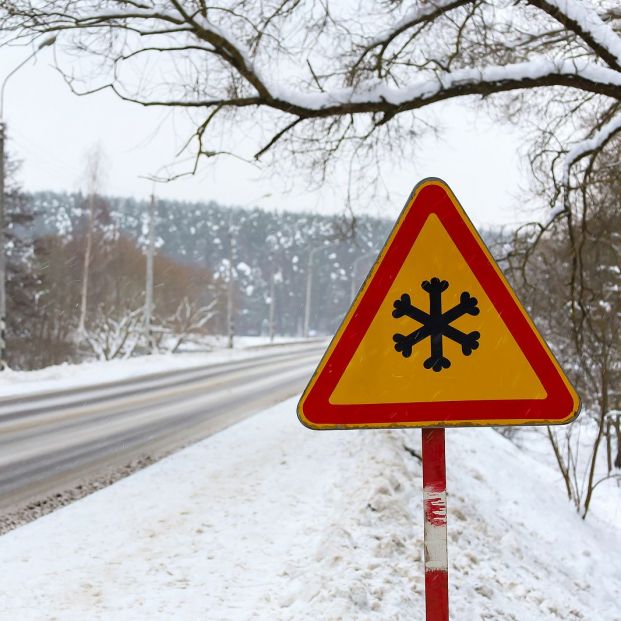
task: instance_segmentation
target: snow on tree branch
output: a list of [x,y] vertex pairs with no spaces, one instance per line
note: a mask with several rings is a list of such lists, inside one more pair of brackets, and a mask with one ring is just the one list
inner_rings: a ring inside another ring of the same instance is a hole
[[540,8],[553,17],[566,27],[574,32],[588,45],[608,64],[613,68],[617,70],[621,69],[621,38],[611,27],[602,20],[595,10],[582,1],[570,0],[529,0],[530,4]]
[[[191,144],[196,158],[232,154],[247,161],[283,149],[297,164],[308,158],[322,182],[331,159],[346,157],[366,171],[388,144],[410,146],[412,136],[428,130],[418,111],[440,102],[463,97],[481,97],[498,108],[516,110],[527,117],[530,102],[549,101],[543,116],[551,133],[563,136],[565,153],[571,150],[577,130],[592,136],[609,120],[599,113],[621,99],[621,45],[618,9],[612,0],[529,0],[517,3],[494,0],[423,0],[356,7],[347,3],[329,4],[315,0],[280,1],[222,0],[211,4],[201,0],[50,0],[44,3],[27,0],[15,0],[0,7],[0,43],[32,40],[51,32],[58,34],[57,53],[59,68],[75,93],[87,94],[109,89],[123,99],[146,106],[163,106],[188,109],[197,125]],[[250,130],[242,151],[223,145],[233,126]],[[593,111],[591,127],[573,127],[577,111],[589,108]]]
[[470,4],[474,4],[476,0],[440,0],[440,1],[427,3],[420,5],[400,19],[391,27],[373,38],[366,46],[365,51],[371,50],[373,48],[379,46],[386,46],[398,36],[407,30],[422,23],[431,22],[436,19],[441,15],[460,7]]
[[614,136],[621,131],[621,115],[618,115],[603,126],[595,135],[588,139],[578,143],[571,148],[567,154],[564,160],[562,172],[562,184],[568,187],[570,171],[573,165],[583,158],[588,156],[600,149]]

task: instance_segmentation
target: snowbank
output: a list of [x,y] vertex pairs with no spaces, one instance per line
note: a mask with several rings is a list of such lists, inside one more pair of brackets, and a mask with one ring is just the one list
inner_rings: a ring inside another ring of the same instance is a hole
[[20,371],[6,370],[0,373],[0,398],[28,395],[83,386],[90,386],[167,371],[187,369],[202,366],[227,362],[274,353],[304,342],[300,339],[279,337],[272,343],[266,337],[236,337],[234,349],[227,349],[225,339],[212,338],[209,342],[210,351],[205,351],[204,345],[201,351],[159,354],[106,361],[96,361],[73,364],[66,363],[32,371]]
[[[205,619],[209,621],[282,620],[398,621],[424,618],[423,601],[421,466],[403,446],[419,449],[419,431],[315,432],[303,428],[295,417],[292,399],[31,524],[0,537],[3,578],[0,601],[0,619],[123,620]],[[449,553],[451,561],[451,618],[461,621],[619,620],[621,595],[621,543],[619,532],[605,527],[594,514],[586,524],[574,514],[557,484],[554,471],[530,458],[491,429],[448,430],[447,435],[449,470]]]

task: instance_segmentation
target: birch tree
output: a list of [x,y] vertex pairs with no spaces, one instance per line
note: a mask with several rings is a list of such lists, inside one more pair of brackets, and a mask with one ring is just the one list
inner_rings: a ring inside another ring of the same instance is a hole
[[80,305],[78,326],[77,330],[78,338],[82,339],[85,335],[90,268],[93,249],[93,236],[95,204],[97,194],[101,192],[103,176],[104,158],[102,149],[100,145],[96,145],[87,153],[85,168],[85,178],[87,194],[87,216],[85,238],[85,248],[83,260]]

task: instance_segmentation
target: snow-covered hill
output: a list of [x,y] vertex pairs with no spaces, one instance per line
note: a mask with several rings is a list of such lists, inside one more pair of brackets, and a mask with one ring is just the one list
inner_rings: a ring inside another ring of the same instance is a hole
[[[293,399],[160,462],[112,486],[0,538],[3,575],[0,602],[0,619],[118,620],[203,619],[208,621],[283,620],[411,621],[424,618],[423,596],[421,466],[404,446],[418,450],[420,431],[309,432],[296,421]],[[447,430],[451,618],[460,621],[621,620],[621,532],[594,514],[584,523],[566,502],[554,471],[526,454],[490,429]]]

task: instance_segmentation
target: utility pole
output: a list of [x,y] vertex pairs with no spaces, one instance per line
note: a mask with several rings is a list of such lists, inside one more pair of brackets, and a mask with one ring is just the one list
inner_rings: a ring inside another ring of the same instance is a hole
[[352,302],[356,294],[357,282],[357,277],[358,267],[359,263],[365,259],[376,256],[376,253],[368,253],[358,257],[354,260],[352,265],[351,288],[350,295],[350,299]]
[[148,214],[148,242],[146,266],[146,279],[145,298],[144,321],[144,334],[149,353],[155,353],[155,343],[152,330],[153,300],[154,274],[153,268],[154,264],[155,244],[155,212],[156,203],[155,194],[153,190],[150,199]]
[[270,342],[273,342],[275,334],[275,270],[273,264],[273,257],[271,261],[272,263],[270,281],[270,290],[269,294],[270,298],[269,317],[269,336]]
[[6,280],[5,234],[5,229],[4,225],[5,219],[5,125],[0,115],[0,370],[7,369],[6,348],[6,290],[5,286]]
[[232,349],[234,344],[234,334],[235,330],[234,319],[234,311],[233,307],[234,301],[234,274],[233,263],[235,255],[235,239],[233,227],[233,213],[231,209],[229,213],[228,231],[229,239],[228,277],[227,296],[227,348]]
[[314,255],[324,247],[322,246],[318,246],[310,250],[308,257],[306,279],[305,311],[304,318],[303,336],[308,339],[310,330],[310,320],[312,297],[312,286],[314,263]]
[[[236,241],[235,236],[236,232],[233,223],[233,210],[229,209],[228,230],[229,244],[227,296],[226,320],[227,328],[227,348],[232,349],[234,344],[235,328],[234,295],[235,291],[235,275],[234,262],[236,259]],[[250,204],[271,196],[271,193],[267,193],[246,204],[246,206]],[[240,217],[244,213],[240,212]]]
[[6,332],[7,317],[6,310],[6,258],[5,235],[5,214],[6,206],[5,197],[6,177],[5,150],[6,134],[6,124],[4,120],[4,95],[7,82],[17,71],[27,63],[42,49],[53,45],[56,40],[56,34],[43,40],[33,52],[6,75],[0,87],[0,371],[7,369]]
[[[277,273],[276,262],[276,258],[281,258],[281,254],[279,248],[278,238],[276,234],[269,234],[266,239],[266,243],[269,249],[268,259],[270,272],[269,289],[268,331],[270,342],[273,342],[275,334],[275,308],[276,304],[275,295],[277,274],[280,279],[280,269]],[[281,265],[279,260],[278,265]]]

